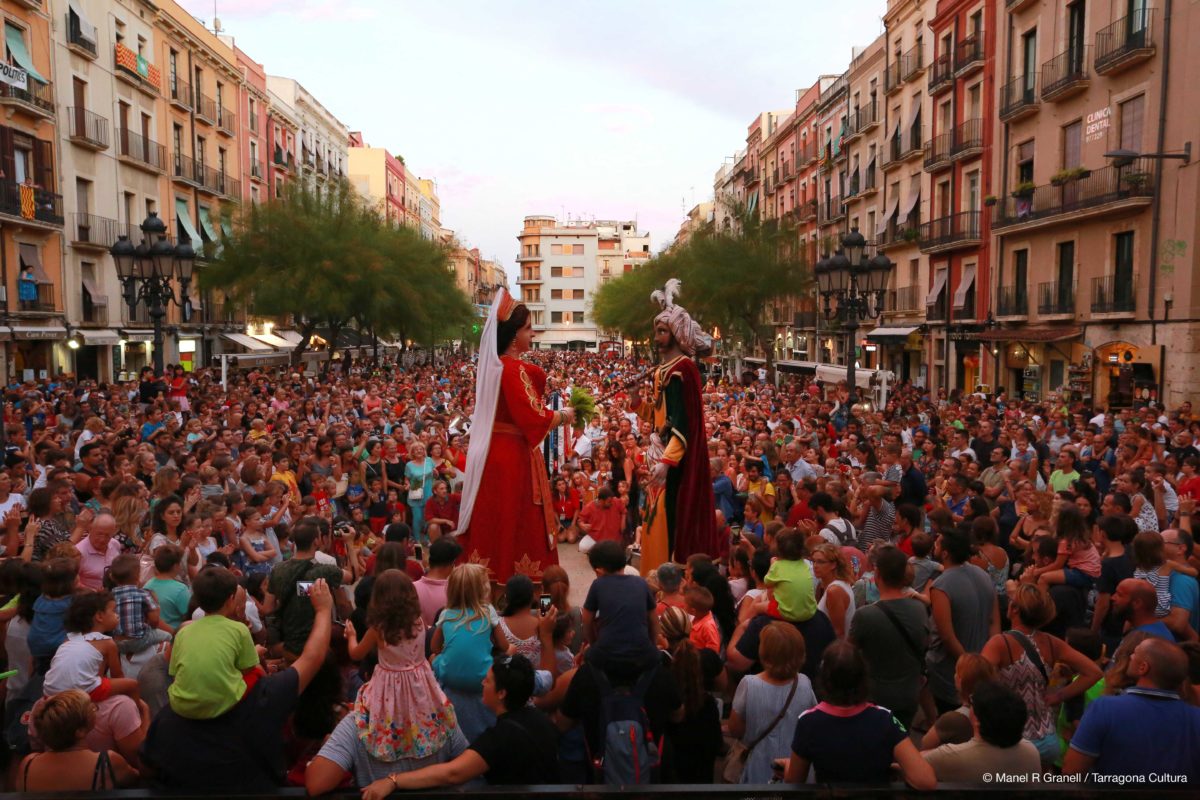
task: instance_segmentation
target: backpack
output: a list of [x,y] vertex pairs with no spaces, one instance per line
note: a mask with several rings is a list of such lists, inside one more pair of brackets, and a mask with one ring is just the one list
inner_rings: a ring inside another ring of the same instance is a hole
[[655,782],[661,761],[661,747],[653,739],[644,705],[644,698],[658,669],[657,665],[641,674],[633,687],[613,687],[604,671],[598,668],[592,668],[601,697],[598,731],[599,752],[589,752],[595,778],[607,785],[643,785]]
[[[828,530],[836,536],[840,545],[845,546],[856,546],[857,542],[857,535],[854,526],[848,521],[839,517],[821,530]],[[834,527],[833,522],[837,522],[841,523],[840,528]]]

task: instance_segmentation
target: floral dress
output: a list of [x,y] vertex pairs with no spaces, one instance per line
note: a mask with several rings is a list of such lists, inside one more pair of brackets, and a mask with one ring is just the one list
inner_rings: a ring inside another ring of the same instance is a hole
[[389,763],[404,759],[421,759],[434,755],[445,745],[457,723],[454,709],[438,684],[425,654],[425,626],[419,618],[415,624],[414,635],[393,645],[380,640],[377,665],[371,680],[360,688],[354,705],[359,739],[373,758]]

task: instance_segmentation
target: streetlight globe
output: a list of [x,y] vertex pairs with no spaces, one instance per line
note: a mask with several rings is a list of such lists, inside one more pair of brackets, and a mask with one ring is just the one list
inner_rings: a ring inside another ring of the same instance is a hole
[[166,237],[167,228],[165,224],[155,211],[151,211],[143,222],[140,227],[144,235],[148,239],[157,239]]
[[850,265],[856,267],[861,265],[866,245],[866,240],[862,233],[861,234],[856,226],[851,231],[842,238],[842,245],[848,258]]

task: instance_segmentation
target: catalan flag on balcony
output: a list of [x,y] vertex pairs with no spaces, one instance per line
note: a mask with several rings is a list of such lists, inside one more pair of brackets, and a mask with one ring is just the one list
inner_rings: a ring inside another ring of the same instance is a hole
[[20,215],[27,220],[33,220],[36,216],[36,204],[34,187],[22,183],[19,187]]

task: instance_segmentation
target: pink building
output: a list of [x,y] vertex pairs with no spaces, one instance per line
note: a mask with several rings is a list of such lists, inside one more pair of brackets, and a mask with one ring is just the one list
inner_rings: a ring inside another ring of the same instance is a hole
[[242,192],[242,202],[257,203],[270,197],[267,164],[273,155],[269,146],[268,119],[269,99],[266,86],[266,77],[263,65],[255,61],[234,44],[238,65],[243,77],[239,92],[239,118],[242,122],[239,132],[239,145],[241,149],[241,163],[247,165],[243,171]]

